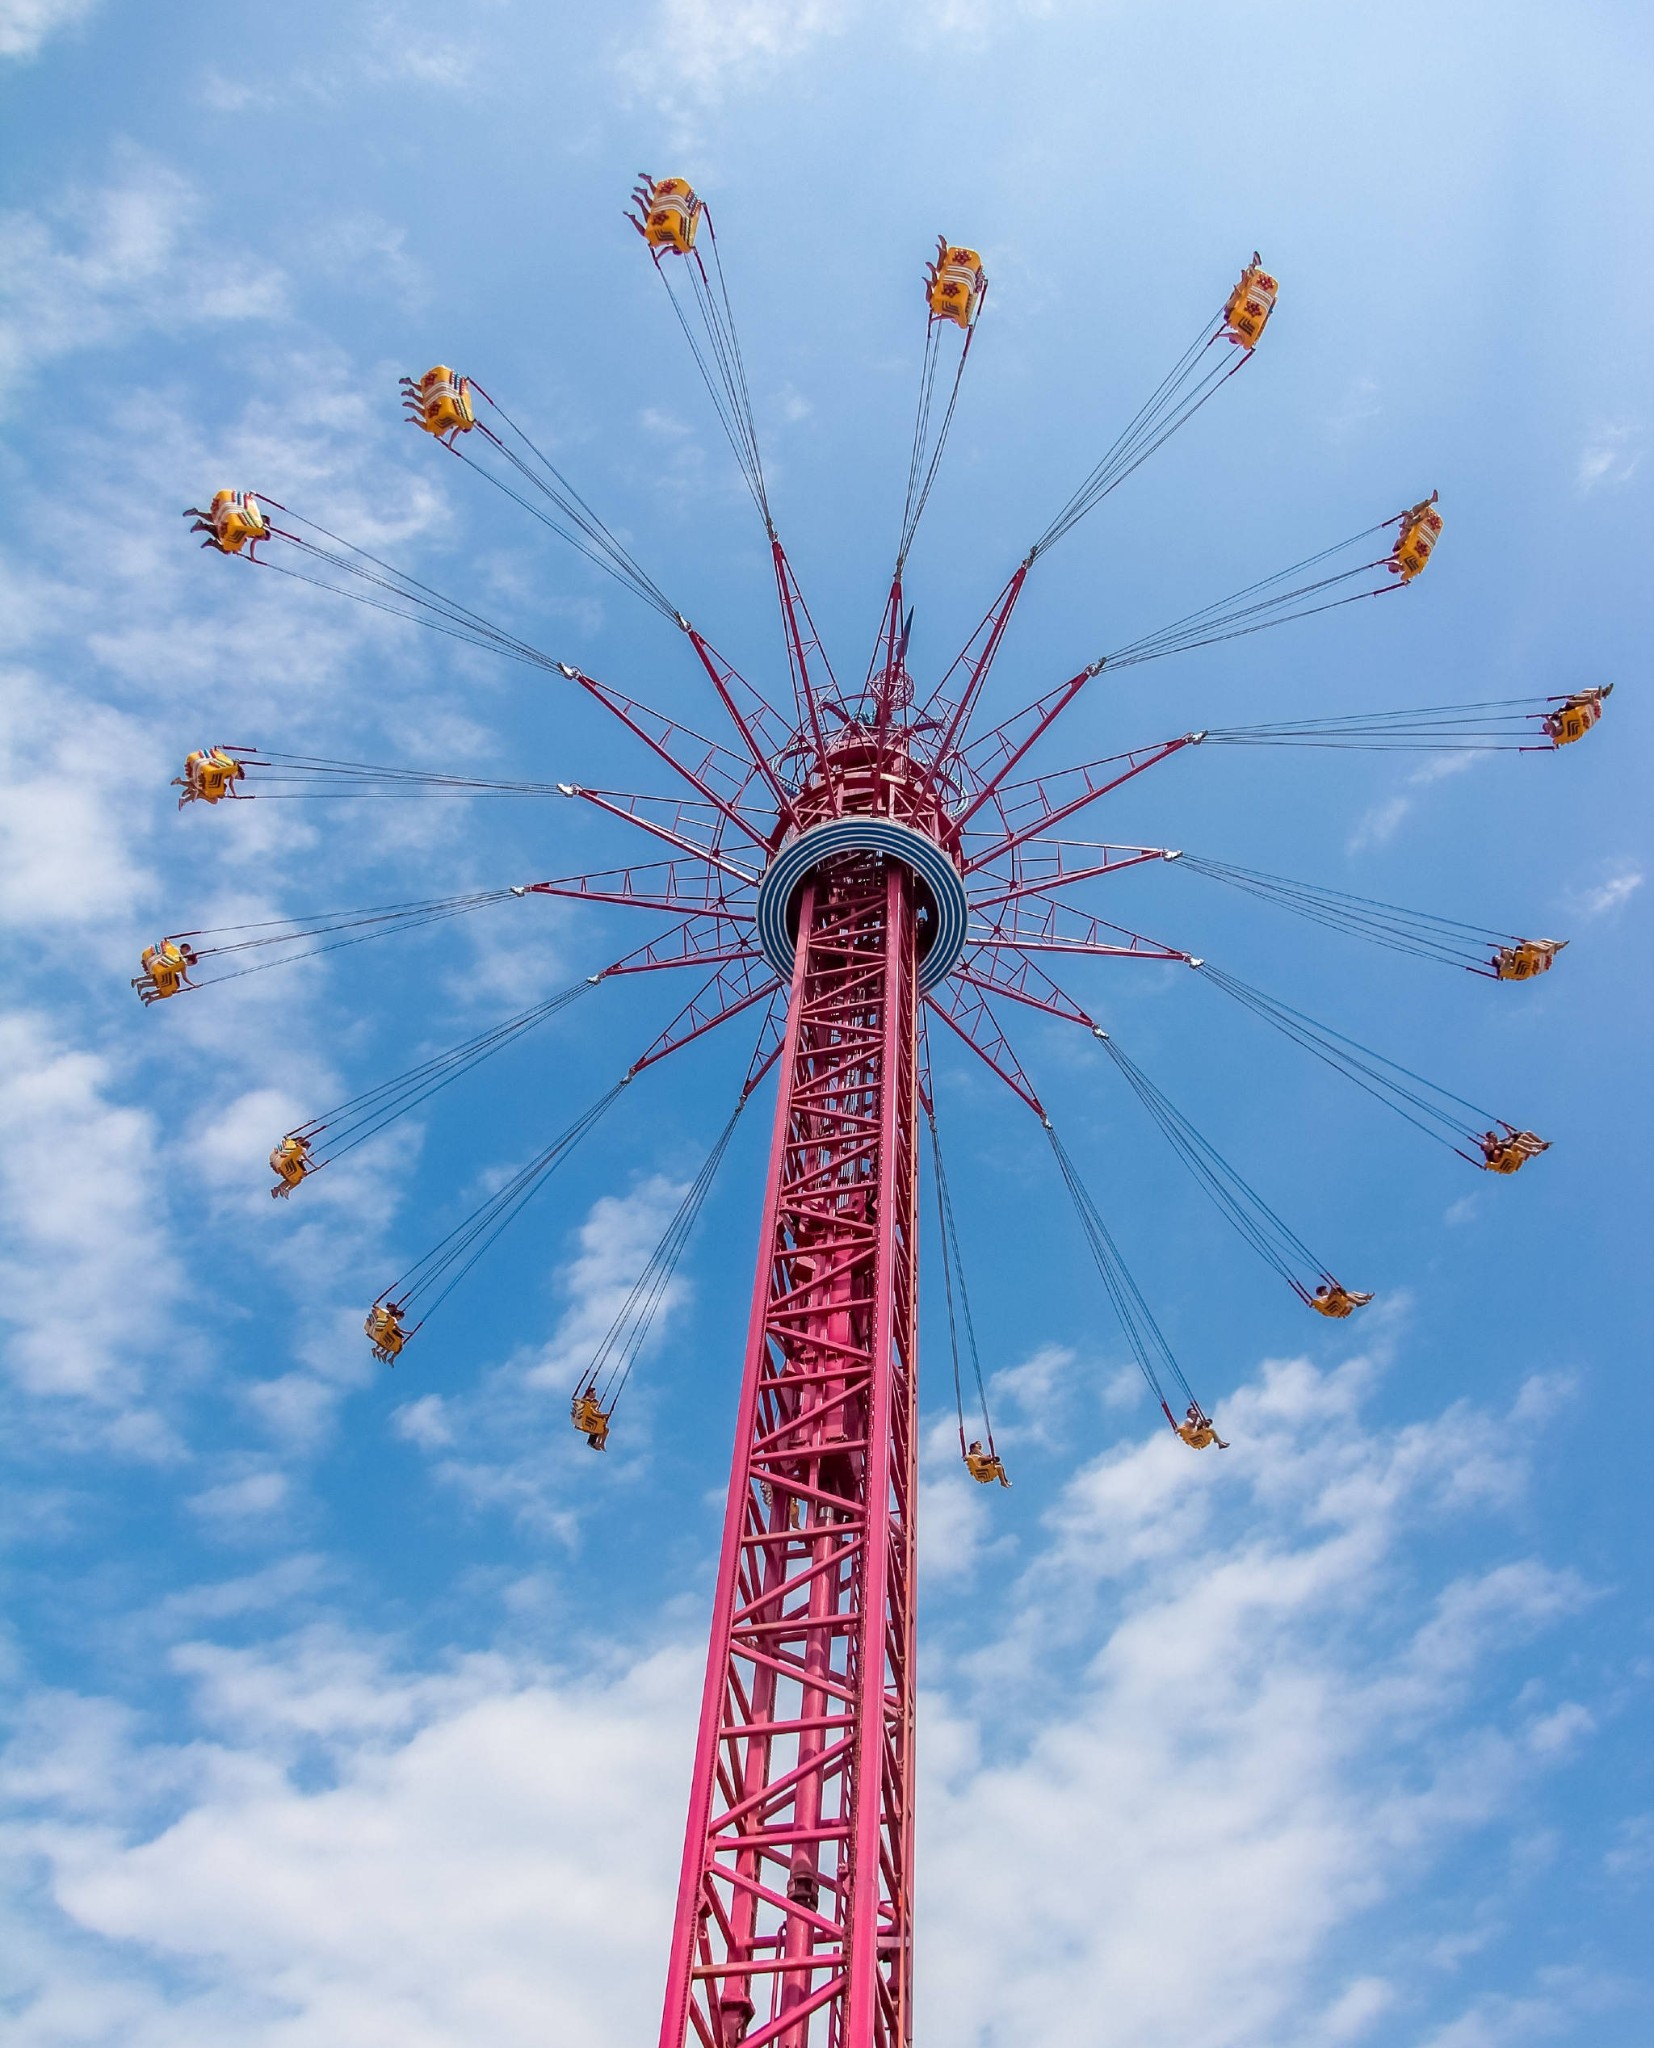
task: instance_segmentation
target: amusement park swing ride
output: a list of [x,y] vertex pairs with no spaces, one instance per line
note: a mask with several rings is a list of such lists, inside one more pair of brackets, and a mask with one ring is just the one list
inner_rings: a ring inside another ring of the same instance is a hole
[[779,696],[738,673],[480,382],[442,365],[403,383],[409,421],[651,607],[686,641],[723,736],[716,739],[563,661],[300,513],[249,490],[222,489],[192,518],[210,550],[335,592],[569,682],[611,713],[673,776],[670,793],[485,780],[216,743],[189,754],[179,781],[182,805],[333,796],[506,794],[581,802],[652,843],[642,864],[319,916],[170,934],[145,949],[135,987],[149,1005],[277,964],[540,895],[643,910],[665,928],[604,969],[281,1136],[270,1156],[276,1198],[299,1196],[313,1176],[609,979],[699,969],[696,992],[612,1086],[374,1301],[365,1324],[376,1357],[393,1364],[489,1247],[637,1078],[743,1013],[760,1026],[730,1118],[571,1396],[572,1425],[599,1451],[746,1103],[773,1067],[778,1092],[661,2031],[660,2048],[904,2048],[911,2041],[917,1309],[920,1145],[929,1136],[962,1461],[984,1486],[1010,1483],[988,1416],[935,1112],[930,1032],[960,1039],[1039,1123],[1125,1337],[1170,1427],[1189,1449],[1227,1448],[1175,1358],[1005,1031],[1015,1005],[1089,1031],[1213,1203],[1313,1312],[1343,1320],[1369,1302],[1320,1261],[1044,964],[1061,956],[1179,963],[1480,1170],[1509,1176],[1546,1150],[1545,1142],[1206,961],[1093,913],[1079,894],[1138,863],[1162,862],[1397,951],[1508,983],[1548,972],[1565,942],[1498,931],[1174,850],[1068,836],[1090,807],[1192,746],[1551,751],[1578,742],[1600,719],[1612,685],[1552,698],[1454,704],[1184,732],[1095,761],[1041,766],[1034,752],[1096,678],[1415,585],[1443,531],[1435,495],[1106,654],[991,726],[982,716],[987,684],[1026,582],[1046,554],[1251,363],[1276,306],[1278,284],[1255,255],[1223,303],[1031,546],[942,676],[922,686],[909,672],[905,565],[941,463],[988,287],[977,252],[942,241],[925,275],[926,341],[899,543],[874,652],[859,683],[841,682],[823,647],[773,519],[747,377],[709,210],[683,179],[642,179],[630,216],[661,279],[765,530],[789,676]]

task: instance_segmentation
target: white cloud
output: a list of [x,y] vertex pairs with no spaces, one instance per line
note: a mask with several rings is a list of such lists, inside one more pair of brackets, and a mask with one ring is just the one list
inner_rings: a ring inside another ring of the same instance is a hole
[[191,1497],[188,1505],[205,1519],[224,1527],[264,1525],[286,1501],[290,1490],[287,1476],[274,1468],[245,1474],[210,1487]]
[[1413,807],[1413,800],[1405,795],[1394,795],[1370,806],[1358,822],[1347,842],[1346,851],[1353,855],[1388,843]]
[[279,273],[265,265],[205,249],[198,231],[202,205],[195,187],[169,168],[136,152],[127,152],[122,176],[98,190],[70,194],[51,217],[15,211],[0,221],[0,388],[12,394],[27,376],[66,352],[107,344],[146,326],[173,333],[194,325],[265,318],[280,309],[286,287]]
[[36,55],[45,41],[55,34],[84,20],[97,4],[97,0],[0,0],[0,57],[26,61]]
[[[568,1482],[571,1469],[588,1472],[594,1455],[568,1424],[568,1397],[606,1336],[683,1195],[684,1186],[657,1173],[625,1195],[599,1198],[576,1233],[574,1254],[556,1274],[564,1305],[553,1333],[532,1355],[495,1368],[475,1394],[422,1398],[397,1410],[394,1427],[404,1439],[432,1457],[435,1475],[476,1503],[498,1508],[568,1541],[578,1523]],[[624,1477],[648,1451],[648,1388],[635,1379],[601,1462],[602,1471]],[[678,1277],[668,1283],[638,1361],[645,1369],[652,1353],[673,1336],[676,1315],[687,1299],[687,1282]]]
[[1601,424],[1590,433],[1582,449],[1576,475],[1577,486],[1582,495],[1602,486],[1615,486],[1629,481],[1640,467],[1643,454],[1644,430],[1640,422],[1620,421]]
[[[988,1381],[990,1411],[995,1417],[996,1434],[1008,1445],[1031,1445],[1050,1450],[1064,1440],[1081,1379],[1079,1355],[1069,1346],[1045,1344],[1021,1362],[993,1373]],[[1121,1368],[1103,1380],[1100,1397],[1107,1407],[1117,1410],[1136,1404],[1144,1383],[1134,1368]]]
[[[1499,1998],[1454,2011],[1451,1945],[1421,1969],[1421,1942],[1445,1939],[1423,1879],[1473,1833],[1511,1829],[1515,1868],[1540,1848],[1527,1789],[1591,1723],[1575,1702],[1527,1719],[1509,1707],[1508,1663],[1587,1596],[1578,1582],[1520,1555],[1413,1596],[1419,1534],[1494,1497],[1455,1478],[1494,1442],[1519,1462],[1537,1433],[1519,1420],[1455,1408],[1426,1422],[1376,1427],[1362,1417],[1363,1374],[1273,1365],[1224,1405],[1228,1460],[1195,1459],[1162,1430],[1109,1451],[1064,1490],[1021,1579],[990,1600],[972,1585],[966,1655],[928,1658],[921,1755],[920,2021],[926,2035],[979,2048],[1037,2039],[1053,2048],[1095,2048],[1100,2034],[1145,2048],[1340,2048],[1405,2002],[1409,2037],[1451,2048],[1533,2039],[1615,1995],[1560,1956]],[[383,1644],[317,1625],[253,1650],[195,1639],[173,1653],[194,1714],[171,1744],[146,1743],[132,1717],[111,1701],[40,1695],[0,1782],[9,1812],[3,1847],[49,1874],[12,1890],[13,2035],[27,2048],[457,2048],[473,2040],[582,2047],[647,2037],[659,1991],[701,1650],[560,1642],[569,1670],[494,1651],[411,1670]],[[238,1615],[263,1595],[255,1576],[223,1611]],[[517,1589],[540,1612],[555,1588]]]
[[1600,882],[1577,890],[1574,895],[1574,903],[1579,914],[1594,918],[1612,915],[1643,886],[1645,876],[1641,868],[1625,863]]
[[[1164,1432],[1109,1453],[1075,1476],[1050,1518],[1053,1535],[962,1663],[976,1704],[935,1696],[924,1736],[921,1987],[927,2032],[979,2047],[1035,2038],[1056,2048],[1094,2048],[1101,2011],[1111,2038],[1156,2048],[1195,2042],[1228,2048],[1359,2039],[1407,1980],[1409,2004],[1428,1994],[1399,1934],[1369,1916],[1397,1904],[1458,1837],[1520,1811],[1523,1776],[1547,1762],[1548,1716],[1524,1728],[1482,1691],[1482,1673],[1588,1597],[1578,1580],[1521,1557],[1442,1587],[1426,1617],[1397,1608],[1394,1571],[1411,1526],[1497,1497],[1510,1474],[1463,1474],[1504,1424],[1460,1410],[1390,1432],[1360,1422],[1365,1373],[1280,1364],[1221,1406],[1219,1422],[1235,1446],[1224,1462],[1194,1459]],[[1357,1937],[1367,1969],[1356,1982],[1324,1982],[1323,1958]],[[1076,1680],[1055,1653],[1070,1646],[1086,1659]],[[1211,1955],[1211,1968],[1188,1968],[1191,1951]],[[1587,1733],[1570,1715],[1556,1733]]]
[[968,1580],[992,1547],[989,1542],[994,1525],[993,1510],[1001,1491],[996,1482],[987,1487],[969,1477],[961,1463],[957,1417],[943,1413],[928,1430],[921,1444],[918,1526],[924,1533],[920,1559],[922,1587],[943,1580]]
[[111,1098],[111,1068],[100,1056],[56,1042],[42,1019],[17,1012],[0,1018],[0,1234],[0,1314],[15,1327],[7,1359],[18,1385],[32,1395],[80,1397],[110,1409],[128,1409],[135,1450],[150,1428],[135,1411],[146,1376],[145,1361],[180,1342],[171,1324],[181,1281],[160,1220],[164,1181],[153,1118]]
[[[139,722],[103,706],[77,703],[66,717],[64,694],[23,669],[0,671],[0,920],[13,926],[56,933],[68,925],[128,923],[154,885],[125,843],[135,818],[134,783],[146,772],[164,786],[164,756],[152,733]],[[108,771],[117,762],[126,772],[118,777]]]
[[1322,2017],[1319,2030],[1329,2044],[1357,2040],[1397,2001],[1394,1986],[1380,1978],[1360,1977],[1351,1982]]
[[442,1395],[428,1394],[398,1407],[393,1413],[393,1428],[403,1439],[427,1451],[447,1448],[454,1440],[454,1429],[445,1412],[445,1403]]
[[[606,1196],[596,1202],[578,1233],[576,1256],[560,1277],[567,1304],[556,1331],[528,1378],[531,1385],[564,1388],[582,1371],[609,1330],[685,1192],[686,1185],[654,1173],[624,1197]],[[684,1298],[686,1281],[676,1277],[666,1289],[651,1340],[658,1344],[669,1332],[672,1312]]]
[[[1347,842],[1346,851],[1352,855],[1387,844],[1416,806],[1417,799],[1403,792],[1375,802],[1362,816]],[[1477,765],[1479,757],[1468,751],[1436,755],[1415,767],[1407,777],[1407,788],[1420,789],[1469,771]]]
[[323,223],[308,230],[307,243],[319,274],[362,287],[386,289],[409,309],[424,305],[428,280],[425,268],[408,250],[406,230],[370,212],[357,209],[330,213]]
[[622,53],[618,65],[625,80],[666,107],[676,107],[686,97],[713,104],[731,89],[749,89],[765,81],[847,26],[855,11],[849,0],[660,0],[637,43]]
[[[47,1860],[53,1880],[10,1943],[17,2048],[203,2048],[232,2039],[245,2048],[454,2048],[483,2038],[507,2048],[544,2043],[549,2019],[560,2048],[598,2048],[644,2035],[657,2016],[659,1958],[675,1875],[676,1845],[660,1816],[680,1808],[698,1674],[690,1653],[660,1653],[603,1682],[560,1682],[553,1673],[480,1657],[433,1677],[404,1672],[376,1648],[312,1633],[258,1656],[193,1645],[178,1656],[212,1740],[156,1758],[106,1715],[50,1784],[18,1787],[53,1818],[12,1829],[10,1849]],[[143,1826],[120,1790],[137,1764],[155,1783],[157,1762],[186,1770],[187,1796],[171,1825]],[[167,1984],[150,1972],[150,1955],[180,1975]]]
[[1527,1732],[1528,1745],[1537,1753],[1544,1755],[1559,1755],[1573,1749],[1596,1730],[1596,1717],[1579,1702],[1565,1702],[1531,1724]]
[[1622,1882],[1638,1882],[1654,1874],[1654,1812],[1631,1815],[1619,1824],[1614,1845],[1604,1856],[1604,1869],[1609,1876]]

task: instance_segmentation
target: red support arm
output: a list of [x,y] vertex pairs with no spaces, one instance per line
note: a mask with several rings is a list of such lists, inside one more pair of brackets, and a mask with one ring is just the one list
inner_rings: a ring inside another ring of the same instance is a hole
[[[974,898],[971,907],[979,911],[1015,901],[1030,894],[1062,888],[1147,862],[1175,858],[1174,850],[1108,845],[1097,843],[1054,841],[1044,847],[1037,843],[1012,850],[1010,881],[993,893]],[[1102,854],[1102,860],[1068,866],[1068,854],[1081,851],[1088,854]],[[984,883],[996,879],[984,875]]]
[[962,825],[986,803],[1008,774],[1061,715],[1102,666],[1100,662],[1091,665],[982,736],[964,755],[966,769],[977,786],[976,793],[957,820]]
[[[698,843],[689,833],[705,829],[704,806],[646,794],[591,790],[575,784],[557,785],[565,796],[582,798],[593,805],[731,876],[736,882],[751,886],[759,879],[757,873],[720,853],[715,830]],[[664,813],[665,822],[648,815],[650,805]]]
[[629,1069],[628,1079],[777,991],[781,985],[760,955],[744,956],[737,960],[723,963]]
[[966,984],[954,975],[924,1000],[927,1008],[940,1018],[1043,1122],[1047,1119],[1041,1102],[979,985]]
[[[1030,564],[1026,561],[1019,566],[926,703],[924,710],[942,729],[933,758],[940,763],[960,747],[1026,579]],[[965,673],[956,699],[949,701],[949,683],[962,669]]]
[[[738,804],[751,779],[738,758],[699,732],[624,695],[565,662],[557,664],[561,673],[587,691],[752,842],[768,851],[770,831],[747,817]],[[687,748],[687,758],[682,758],[676,748]]]
[[[992,800],[1006,836],[966,861],[967,874],[994,861],[1186,747],[1197,743],[1203,735],[1187,734],[1150,748],[1118,755],[1008,787]],[[1107,773],[1125,762],[1119,773]]]
[[807,726],[824,775],[828,774],[825,732],[821,722],[820,701],[810,675],[809,664],[812,655],[818,656],[836,698],[838,692],[837,683],[780,540],[771,534],[772,556],[800,727]]
[[713,966],[762,958],[752,941],[716,915],[698,915],[686,919],[604,969],[596,979],[696,965]]
[[798,736],[766,700],[686,620],[679,621],[753,761],[755,770],[765,782],[785,824],[796,825],[798,821],[789,795],[775,766],[794,749]]
[[697,913],[749,925],[755,920],[752,899],[741,895],[732,901],[725,893],[725,879],[703,856],[547,880],[522,886],[521,893],[543,893],[556,897],[641,908],[665,914]]
[[956,978],[986,994],[1004,996],[1049,1015],[1096,1030],[1095,1020],[1026,955],[993,949],[973,949],[966,952],[962,964],[955,970]]
[[743,1086],[741,1099],[745,1101],[755,1090],[779,1058],[784,1047],[788,1008],[788,991],[778,984],[771,997]]
[[1126,957],[1192,963],[1190,955],[1048,897],[1035,894],[1014,905],[1004,906],[996,919],[970,929],[969,939],[972,946],[1081,954],[1099,957]]

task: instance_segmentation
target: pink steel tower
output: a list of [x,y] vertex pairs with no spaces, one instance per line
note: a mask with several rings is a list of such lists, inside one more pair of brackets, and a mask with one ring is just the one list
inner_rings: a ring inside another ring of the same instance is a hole
[[[1023,945],[1115,957],[1188,958],[1114,926],[1059,938],[1023,928],[1019,905],[1042,885],[1022,876],[1018,850],[1048,822],[1088,804],[1188,743],[1181,739],[1081,771],[1078,786],[1007,811],[998,791],[1094,669],[987,734],[985,767],[964,763],[959,746],[1023,582],[1018,571],[936,693],[918,710],[903,662],[902,587],[893,584],[874,668],[858,700],[817,693],[808,672],[819,645],[779,543],[772,542],[799,710],[791,790],[768,783],[779,802],[750,914],[756,945],[716,977],[691,1025],[696,1031],[785,985],[778,1100],[659,2048],[908,2048],[911,2043],[918,1115],[927,1097],[920,1006],[949,1025],[1041,1117],[1044,1113],[986,1001],[993,993],[1090,1026],[1091,1020],[1034,966]],[[1160,854],[1110,849],[1087,873]],[[761,771],[763,748],[725,698]],[[967,845],[970,820],[987,811],[981,847]],[[754,988],[754,952],[777,978]],[[695,636],[715,684],[729,677]],[[978,872],[1009,857],[1011,873]]]
[[[972,728],[1030,568],[1250,361],[1278,290],[1256,253],[1227,301],[1024,556],[958,656],[920,704],[907,671],[903,565],[936,476],[987,282],[975,252],[942,242],[925,276],[929,319],[902,531],[877,651],[860,691],[839,688],[771,518],[747,381],[708,211],[684,180],[643,179],[635,213],[766,530],[780,603],[793,702],[783,710],[720,656],[482,386],[441,366],[403,384],[411,418],[681,630],[730,722],[731,746],[600,682],[275,501],[225,489],[187,516],[218,552],[271,568],[259,546],[301,553],[297,576],[578,686],[674,773],[677,795],[554,785],[671,851],[647,864],[306,920],[173,934],[145,952],[137,986],[146,1004],[193,987],[202,961],[264,947],[319,951],[516,898],[547,895],[665,914],[677,923],[582,983],[287,1134],[271,1157],[278,1197],[592,985],[615,977],[710,967],[709,978],[604,1097],[378,1298],[366,1321],[377,1355],[389,1362],[634,1077],[741,1013],[768,1005],[740,1101],[778,1064],[778,1100],[659,2048],[911,2048],[918,1116],[932,1105],[922,1015],[945,1023],[1041,1121],[1126,1339],[1171,1428],[1193,1450],[1219,1443],[1006,1038],[993,1005],[1001,998],[1091,1031],[1220,1209],[1311,1309],[1342,1318],[1361,1304],[1195,1131],[1037,956],[1208,964],[1079,907],[1067,890],[1180,852],[1056,835],[1114,790],[1201,743],[1537,748],[1578,740],[1608,694],[1340,716],[1184,734],[1020,777],[1022,763],[1098,676],[1413,586],[1442,528],[1433,497],[1089,662],[985,731]],[[1206,979],[1471,1162],[1508,1175],[1546,1144],[1406,1069],[1214,968]],[[1326,922],[1503,980],[1502,960],[1549,946],[1492,931],[1494,962],[1476,958],[1477,928],[1193,857],[1185,864]],[[284,787],[313,773],[342,795],[384,787],[547,794],[545,786],[240,750],[188,756],[183,802],[231,795],[249,766]],[[615,1327],[629,1333],[605,1384],[618,1394],[734,1124],[733,1116]],[[573,1397],[572,1421],[598,1450],[609,1430],[595,1364]],[[974,1479],[1005,1482],[982,1397],[984,1443],[959,1444]],[[945,1278],[953,1222],[936,1150]],[[950,386],[939,349],[948,326],[961,333]]]
[[875,720],[849,723],[793,803],[801,829],[782,843],[761,885],[759,922],[767,947],[792,951],[777,1106],[661,2039],[662,2045],[901,2048],[910,2040],[913,1693],[918,1051],[920,967],[963,936],[963,882],[947,851],[947,812],[889,720],[894,671],[887,671]]

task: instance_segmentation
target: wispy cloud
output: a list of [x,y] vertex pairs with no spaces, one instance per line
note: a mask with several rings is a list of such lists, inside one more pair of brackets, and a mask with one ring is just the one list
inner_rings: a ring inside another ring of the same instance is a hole
[[1346,850],[1353,855],[1387,844],[1413,809],[1413,799],[1398,793],[1375,803],[1365,811],[1347,841]]
[[1352,382],[1327,422],[1331,440],[1341,444],[1354,438],[1368,422],[1380,416],[1383,410],[1379,386],[1376,380],[1366,375],[1359,375]]
[[[1460,1407],[1400,1426],[1367,1421],[1361,1372],[1325,1378],[1297,1364],[1268,1367],[1225,1406],[1228,1462],[1193,1458],[1163,1430],[1117,1447],[1074,1476],[999,1602],[961,1585],[972,1623],[964,1659],[933,1658],[922,1718],[921,2004],[940,2038],[1094,2048],[1096,2011],[1143,2048],[1185,2043],[1354,2042],[1401,2001],[1414,2037],[1458,2044],[1518,2040],[1539,2006],[1557,2023],[1616,2008],[1612,1982],[1514,1976],[1495,2007],[1455,1996],[1452,1960],[1477,1929],[1444,1925],[1420,1884],[1471,1837],[1506,1828],[1516,1862],[1544,1852],[1528,1795],[1593,1729],[1590,1711],[1531,1686],[1510,1704],[1510,1660],[1576,1614],[1590,1589],[1520,1552],[1408,1595],[1422,1529],[1499,1507],[1488,1488],[1456,1486],[1466,1461],[1526,1460],[1532,1426]],[[676,1846],[659,1815],[680,1809],[700,1667],[699,1645],[632,1650],[560,1636],[562,1670],[500,1647],[419,1670],[372,1636],[319,1622],[252,1649],[212,1639],[213,1597],[227,1621],[274,1590],[256,1574],[171,1617],[200,1631],[172,1653],[192,1709],[173,1741],[157,1745],[112,1701],[40,1694],[0,1775],[8,1847],[40,1861],[50,1886],[8,1901],[10,1952],[22,1959],[21,2040],[42,2042],[67,1990],[118,2018],[124,2048],[264,2037],[272,2010],[295,2043],[356,2040],[362,2013],[417,2012],[428,2048],[487,2038],[509,2048],[541,2042],[548,2009],[573,2048],[639,2037],[651,2021],[669,1919]],[[1187,1968],[1191,1928],[1225,1928],[1223,1969]],[[302,1557],[288,1574],[300,1596],[315,1584]],[[1083,1655],[1062,1656],[1079,1613]],[[1358,1927],[1360,1969],[1342,1965]]]
[[1643,886],[1646,877],[1640,867],[1627,863],[1616,868],[1597,883],[1584,886],[1574,891],[1573,900],[1578,914],[1591,918],[1606,917],[1617,911]]
[[27,61],[36,55],[48,38],[86,19],[99,0],[0,0],[0,59]]
[[1582,449],[1576,474],[1577,487],[1582,494],[1628,482],[1639,470],[1644,452],[1645,430],[1641,422],[1619,421],[1600,424],[1590,433]]
[[[1388,844],[1417,805],[1417,796],[1401,792],[1379,800],[1365,811],[1346,843],[1346,851],[1352,855]],[[1426,760],[1411,771],[1406,780],[1407,790],[1421,790],[1466,772],[1476,765],[1477,757],[1469,752],[1442,754]]]
[[145,1404],[146,1364],[179,1341],[170,1324],[182,1282],[154,1197],[159,1134],[152,1116],[119,1100],[109,1062],[91,1051],[59,1040],[41,1015],[0,1015],[0,1238],[0,1303],[14,1333],[6,1357],[18,1385],[30,1395],[83,1400],[136,1453],[172,1455],[171,1437]]
[[224,1527],[265,1527],[286,1503],[290,1489],[286,1475],[279,1470],[267,1468],[220,1481],[191,1497],[189,1503],[192,1510],[206,1520]]
[[686,102],[714,105],[729,91],[757,86],[847,27],[856,10],[853,0],[659,0],[639,38],[620,53],[617,66],[626,83],[667,110],[680,110]]
[[[394,1425],[401,1436],[432,1459],[434,1475],[472,1500],[568,1539],[576,1527],[566,1476],[574,1459],[588,1464],[592,1453],[567,1425],[569,1395],[613,1324],[684,1192],[683,1185],[657,1173],[624,1196],[604,1196],[594,1204],[576,1235],[574,1252],[555,1277],[564,1304],[552,1334],[534,1353],[496,1368],[476,1393],[461,1397],[424,1396],[397,1411]],[[666,1287],[639,1362],[670,1338],[687,1296],[687,1281],[675,1277]],[[635,1390],[629,1398],[625,1432],[617,1428],[605,1455],[611,1471],[648,1445],[639,1425],[646,1408]]]
[[154,158],[127,149],[119,176],[103,187],[68,194],[51,213],[13,212],[0,219],[0,388],[11,394],[24,379],[64,353],[101,345],[145,326],[174,332],[196,325],[266,318],[282,305],[286,287],[279,271],[244,256],[211,249],[199,232],[203,205],[193,184]]

